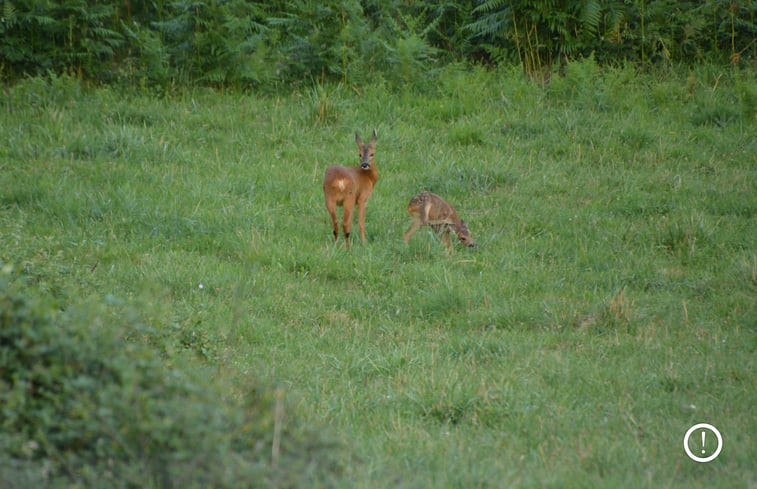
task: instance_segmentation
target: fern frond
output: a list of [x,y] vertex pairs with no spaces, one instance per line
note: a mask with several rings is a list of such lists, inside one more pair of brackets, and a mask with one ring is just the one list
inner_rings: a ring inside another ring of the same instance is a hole
[[8,26],[13,26],[17,20],[16,9],[13,4],[9,0],[5,0],[3,5],[2,16],[2,22]]
[[485,36],[499,33],[506,29],[510,22],[510,17],[509,8],[506,8],[495,13],[488,14],[475,21],[465,25],[464,28],[474,34],[474,36]]
[[597,0],[584,0],[580,10],[579,19],[581,24],[581,28],[589,38],[598,32],[602,17],[602,4]]
[[485,12],[491,12],[508,9],[509,8],[509,4],[508,0],[486,0],[476,7],[471,11],[475,14]]

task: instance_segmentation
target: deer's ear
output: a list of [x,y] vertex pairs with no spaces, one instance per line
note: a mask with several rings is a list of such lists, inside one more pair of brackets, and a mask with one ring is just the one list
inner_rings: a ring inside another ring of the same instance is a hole
[[465,221],[461,219],[461,229],[466,230],[468,230],[466,221]]
[[376,129],[373,129],[372,136],[371,142],[376,142],[377,140],[377,134]]
[[355,133],[355,142],[360,146],[364,145],[363,144],[363,142],[357,131]]

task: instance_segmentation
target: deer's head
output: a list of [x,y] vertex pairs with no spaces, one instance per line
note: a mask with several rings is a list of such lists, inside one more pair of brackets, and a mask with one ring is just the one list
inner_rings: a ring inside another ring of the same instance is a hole
[[456,230],[456,234],[460,242],[464,245],[468,247],[474,247],[475,245],[472,236],[471,232],[469,230],[465,221],[461,219],[461,226]]
[[357,131],[355,134],[355,141],[359,148],[360,168],[363,170],[370,170],[374,162],[374,156],[377,139],[375,128],[372,133],[372,137],[368,145],[364,144]]

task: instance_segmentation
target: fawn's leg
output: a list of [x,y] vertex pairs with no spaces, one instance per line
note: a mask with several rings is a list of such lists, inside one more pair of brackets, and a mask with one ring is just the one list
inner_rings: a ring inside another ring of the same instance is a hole
[[442,236],[442,240],[445,244],[448,250],[451,251],[453,247],[453,244],[450,238],[450,230],[448,226],[445,226],[444,229]]
[[420,212],[418,218],[420,220],[420,224],[423,226],[431,225],[428,221],[428,213],[430,206],[427,204],[422,207],[421,206]]
[[410,238],[413,234],[419,230],[422,225],[421,221],[418,217],[414,217],[411,223],[411,225],[408,229],[403,235],[403,241],[407,244]]

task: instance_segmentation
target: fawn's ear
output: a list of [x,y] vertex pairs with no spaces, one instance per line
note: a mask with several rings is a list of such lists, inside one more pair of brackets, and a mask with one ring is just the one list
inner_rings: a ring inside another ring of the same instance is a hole
[[355,133],[355,142],[356,142],[358,146],[363,146],[363,142],[357,131]]
[[373,129],[371,142],[375,143],[377,140],[377,134],[376,129]]

